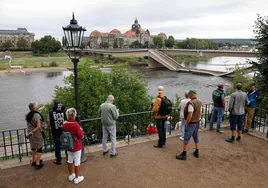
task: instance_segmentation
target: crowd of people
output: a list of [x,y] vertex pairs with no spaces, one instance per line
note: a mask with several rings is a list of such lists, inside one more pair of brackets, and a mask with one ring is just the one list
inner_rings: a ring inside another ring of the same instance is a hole
[[[68,164],[69,180],[77,184],[83,181],[84,177],[80,175],[80,169],[82,144],[82,140],[84,133],[76,119],[77,114],[76,109],[72,108],[66,110],[65,106],[61,104],[59,100],[54,100],[54,107],[48,112],[47,123],[51,128],[55,146],[55,155],[56,159],[53,162],[58,165],[62,164],[62,159],[61,152],[63,144],[62,142],[68,140],[65,133],[69,133],[72,147],[65,150],[66,158]],[[235,141],[236,132],[239,132],[236,141],[240,142],[242,133],[248,133],[254,116],[258,94],[255,84],[251,83],[248,90],[245,92],[242,91],[242,84],[236,84],[236,91],[231,94],[228,109],[230,113],[230,127],[232,136],[225,140],[231,143]],[[183,160],[187,159],[188,144],[192,136],[195,144],[195,150],[192,154],[199,159],[199,134],[200,122],[202,122],[202,103],[197,97],[197,92],[194,90],[185,91],[185,98],[180,103],[178,108],[181,121],[181,134],[180,138],[183,142],[183,150],[180,154],[176,155],[176,159]],[[29,103],[29,108],[30,112],[26,115],[27,128],[28,132],[27,138],[29,138],[32,152],[32,160],[31,165],[35,167],[37,170],[43,167],[43,162],[41,158],[44,139],[44,131],[43,126],[44,120],[37,102]],[[153,147],[158,148],[163,148],[166,144],[166,128],[172,129],[171,123],[170,106],[169,101],[165,95],[163,85],[157,88],[158,93],[153,104],[153,117],[157,124],[150,123],[146,128],[147,135],[158,134],[158,143]],[[109,135],[111,142],[110,159],[119,155],[116,149],[116,121],[119,117],[119,109],[113,104],[115,99],[113,95],[109,95],[104,103],[100,105],[100,110],[102,129],[102,147],[103,155],[106,156],[109,152],[107,145],[107,140]],[[224,84],[219,84],[217,89],[212,93],[213,105],[213,111],[210,120],[210,130],[213,130],[213,125],[215,117],[217,122],[216,131],[222,134],[221,127],[222,121],[226,107],[224,88]],[[141,132],[135,124],[130,136],[136,138],[141,136]],[[164,104],[166,108],[164,109]]]

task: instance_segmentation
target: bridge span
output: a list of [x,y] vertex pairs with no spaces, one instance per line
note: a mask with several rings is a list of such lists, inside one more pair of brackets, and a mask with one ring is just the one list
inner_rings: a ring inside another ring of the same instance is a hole
[[96,56],[98,55],[102,56],[106,55],[111,56],[148,56],[149,60],[149,68],[154,68],[165,67],[173,71],[177,71],[190,72],[198,74],[205,74],[215,76],[229,76],[233,74],[234,70],[227,72],[223,72],[190,68],[185,67],[170,57],[171,56],[187,55],[196,56],[205,56],[216,57],[220,56],[239,57],[257,57],[258,54],[256,52],[238,51],[231,51],[209,50],[198,50],[176,49],[87,49],[80,51],[83,53],[90,53]]

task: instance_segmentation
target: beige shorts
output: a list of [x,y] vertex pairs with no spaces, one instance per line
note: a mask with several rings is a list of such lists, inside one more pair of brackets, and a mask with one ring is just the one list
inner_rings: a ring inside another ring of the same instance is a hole
[[74,166],[80,166],[81,160],[81,150],[74,152],[67,151],[68,157],[68,161],[66,161],[70,164],[74,164]]

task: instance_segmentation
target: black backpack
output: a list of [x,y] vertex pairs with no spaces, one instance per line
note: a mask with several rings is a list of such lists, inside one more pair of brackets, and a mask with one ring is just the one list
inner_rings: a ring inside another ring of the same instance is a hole
[[158,114],[165,116],[163,115],[167,115],[171,114],[172,110],[172,103],[165,95],[162,99],[162,97],[158,97],[161,98],[161,104],[158,112],[160,113]]

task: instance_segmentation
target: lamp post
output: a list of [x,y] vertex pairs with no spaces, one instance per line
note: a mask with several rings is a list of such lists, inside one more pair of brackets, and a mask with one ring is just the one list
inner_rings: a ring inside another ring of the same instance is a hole
[[[70,24],[65,27],[63,27],[65,38],[67,42],[66,44],[69,58],[72,60],[74,66],[75,90],[75,102],[77,113],[77,120],[80,125],[80,119],[79,90],[78,75],[78,71],[77,67],[79,60],[81,57],[80,53],[83,37],[86,30],[86,29],[81,26],[79,26],[77,21],[74,16],[74,12],[70,21]],[[85,156],[84,149],[84,145],[83,145],[81,157],[81,162],[87,161],[87,157]],[[82,143],[84,143],[83,141],[82,139]]]

